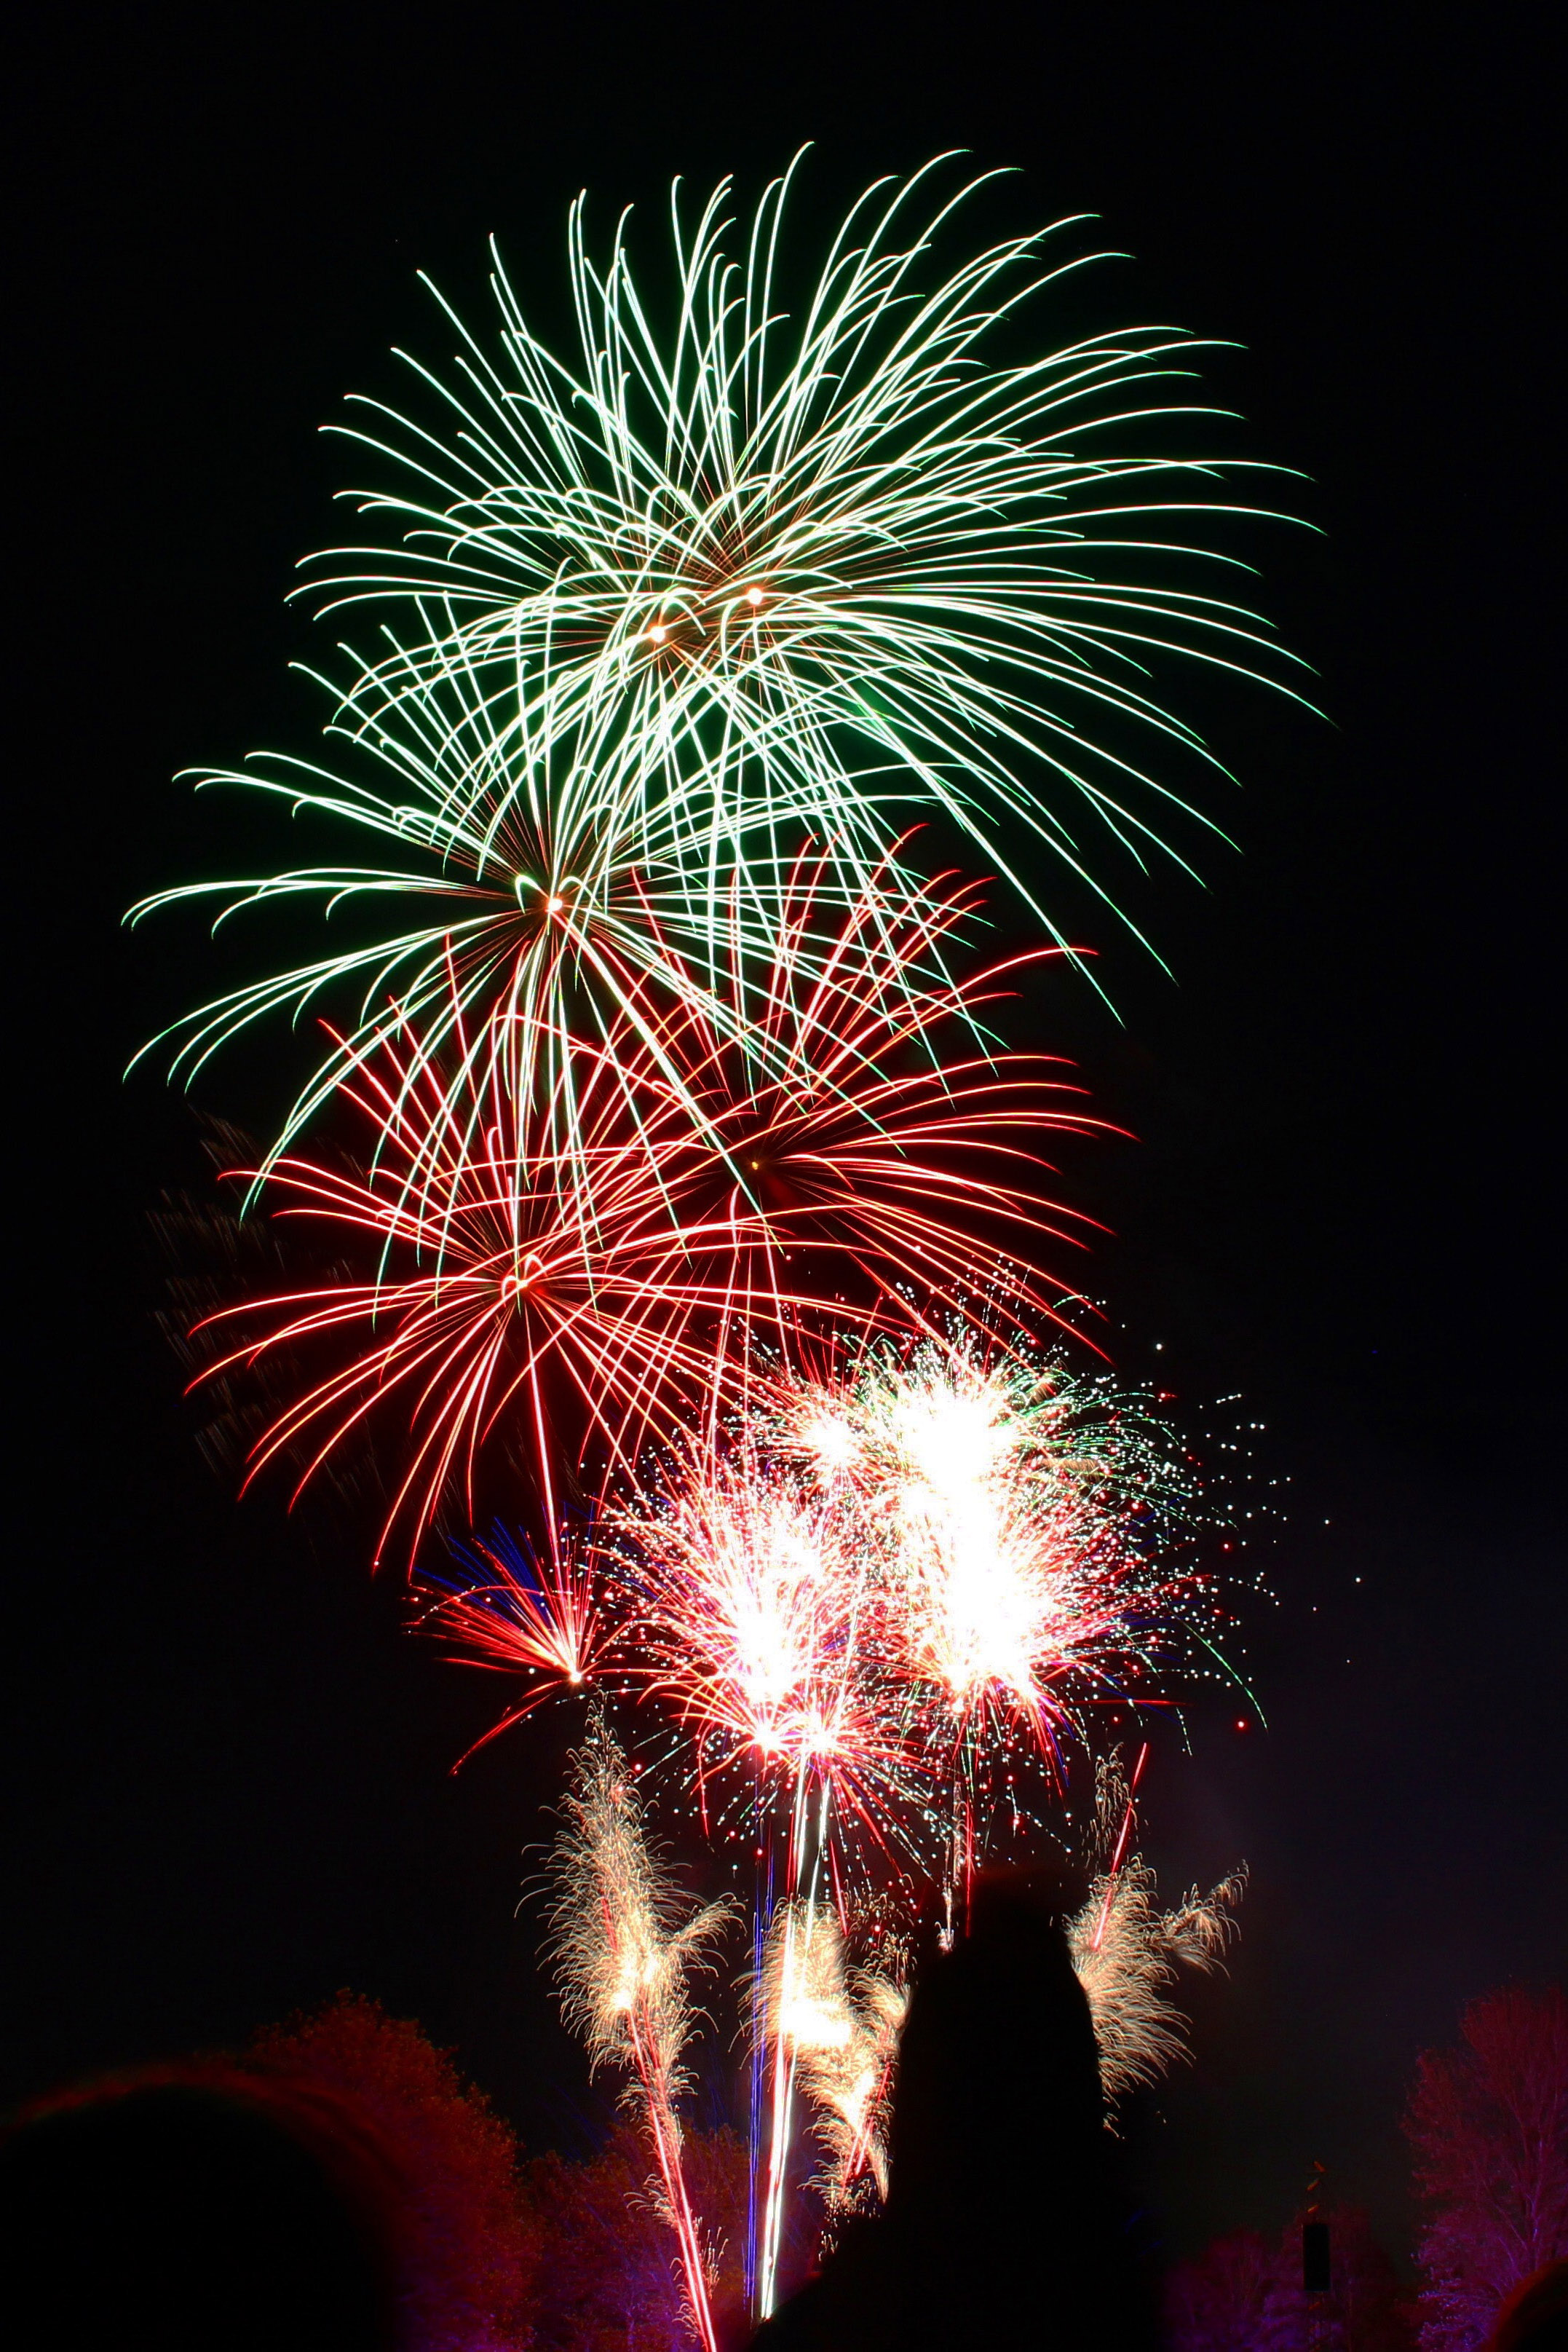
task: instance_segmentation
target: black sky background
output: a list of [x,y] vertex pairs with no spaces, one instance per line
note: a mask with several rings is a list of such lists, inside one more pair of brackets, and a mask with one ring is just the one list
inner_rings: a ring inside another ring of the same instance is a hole
[[[1076,1054],[1103,1108],[1139,1138],[1071,1160],[1073,1196],[1115,1228],[1094,1265],[1123,1365],[1193,1402],[1243,1391],[1262,1475],[1292,1482],[1248,1648],[1269,1730],[1206,1702],[1150,1769],[1145,1843],[1170,1885],[1251,1863],[1244,1935],[1230,1977],[1197,1995],[1197,2059],[1137,2122],[1166,2242],[1286,2219],[1314,2157],[1402,2252],[1409,2230],[1396,2115],[1416,2049],[1453,2032],[1462,2001],[1506,1978],[1560,1972],[1564,1954],[1560,1157],[1558,566],[1546,517],[1559,466],[1545,61],[1511,10],[725,8],[53,10],[25,30],[11,229],[18,518],[8,830],[14,1467],[6,1570],[4,2098],[98,2067],[225,2042],[348,1984],[422,2019],[517,2121],[530,2145],[585,2146],[602,2113],[534,1979],[535,1921],[513,1909],[569,1729],[551,1717],[448,1774],[500,1696],[400,1633],[398,1595],[326,1528],[286,1525],[276,1494],[238,1506],[201,1460],[166,1343],[148,1211],[201,1171],[190,1112],[122,1062],[207,980],[192,930],[118,931],[138,893],[249,854],[239,815],[196,809],[174,771],[276,741],[307,749],[312,713],[284,664],[310,651],[309,624],[281,606],[296,557],[330,537],[340,461],[316,431],[350,387],[385,385],[394,341],[444,359],[451,342],[413,281],[423,266],[476,315],[491,230],[530,298],[557,300],[563,207],[587,184],[599,214],[734,168],[748,189],[814,138],[822,203],[951,145],[1019,169],[1027,214],[1092,211],[1126,250],[1116,307],[1239,341],[1218,380],[1249,419],[1246,446],[1312,478],[1294,495],[1324,536],[1260,536],[1267,606],[1316,668],[1328,726],[1241,693],[1214,715],[1246,787],[1202,891],[1168,871],[1138,903],[1176,970],[1174,984],[1104,929],[1103,968],[1125,1026],[1059,982],[1040,1002],[1040,1041]],[[256,1066],[237,1059],[203,1092],[206,1108],[259,1119]]]

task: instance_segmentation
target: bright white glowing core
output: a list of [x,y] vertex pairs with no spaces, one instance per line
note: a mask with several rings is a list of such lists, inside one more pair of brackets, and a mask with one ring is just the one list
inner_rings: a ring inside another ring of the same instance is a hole
[[846,1417],[824,1412],[813,1417],[801,1431],[802,1442],[822,1466],[837,1470],[847,1468],[856,1456],[858,1446],[854,1430]]

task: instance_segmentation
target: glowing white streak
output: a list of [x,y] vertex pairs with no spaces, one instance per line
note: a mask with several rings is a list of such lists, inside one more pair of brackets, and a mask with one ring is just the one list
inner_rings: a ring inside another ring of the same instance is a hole
[[[808,1872],[803,1864],[810,1821],[808,1765],[803,1758],[797,1772],[789,1860],[789,1885],[793,1899],[787,1898],[777,1916],[782,1919],[780,1969],[783,1981],[793,1982],[799,1948],[808,1948],[821,1909],[821,1882],[827,1841],[831,1783],[824,1778],[821,1785]],[[758,2263],[758,2315],[766,2319],[775,2308],[787,2175],[788,2152],[792,2131],[796,2074],[796,2045],[783,2032],[770,2033],[773,2053],[770,2143],[762,2241]]]
[[764,1963],[764,2020],[770,2039],[788,2047],[800,2086],[814,2109],[816,2132],[827,2159],[818,2182],[831,2214],[851,2210],[857,2202],[856,2183],[869,2177],[879,2198],[886,2195],[885,2126],[898,2042],[908,1996],[893,1977],[873,1969],[849,1969],[840,1924],[831,1906],[782,1906],[774,1922]]
[[900,1613],[911,1660],[942,1692],[960,1721],[990,1702],[1006,1706],[1039,1728],[1045,1719],[1049,1685],[1076,1655],[1106,1631],[1103,1611],[1089,1607],[1081,1565],[1101,1527],[1086,1485],[1053,1437],[1051,1386],[982,1362],[969,1349],[926,1347],[907,1364],[873,1369],[854,1399],[863,1454],[894,1527],[901,1559]]

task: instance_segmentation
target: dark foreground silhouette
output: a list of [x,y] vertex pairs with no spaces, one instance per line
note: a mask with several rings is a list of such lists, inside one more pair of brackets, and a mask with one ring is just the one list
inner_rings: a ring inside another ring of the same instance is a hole
[[1568,2259],[1552,2262],[1521,2284],[1503,2306],[1489,2342],[1488,2352],[1568,2352]]
[[756,2352],[976,2352],[1018,2347],[1048,2352],[1144,2352],[1156,2341],[1148,2299],[1115,2201],[1097,2058],[1088,2008],[1041,1880],[1014,1874],[977,1881],[968,1936],[922,1970],[904,2034],[892,2129],[890,2193],[884,2214],[852,2228],[821,2275],[756,2335]]
[[354,2117],[320,2096],[214,2077],[205,2082],[143,2077],[65,2099],[15,2124],[0,2144],[0,2263],[7,2337],[35,2352],[106,2352],[109,2347],[155,2346],[158,2352],[388,2352],[398,2340],[392,2244],[397,2187],[382,2152]]

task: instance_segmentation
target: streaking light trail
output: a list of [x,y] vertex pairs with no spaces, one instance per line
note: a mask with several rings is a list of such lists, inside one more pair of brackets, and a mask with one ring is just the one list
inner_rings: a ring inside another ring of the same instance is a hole
[[727,1916],[727,1906],[715,1904],[681,1921],[683,1906],[674,1884],[653,1859],[624,1755],[600,1717],[570,1762],[564,1828],[554,1850],[554,1948],[564,2015],[585,2042],[592,2065],[610,2063],[626,2069],[652,2142],[679,2245],[693,2323],[706,2352],[716,2352],[706,2258],[682,2171],[678,2101],[686,2085],[680,2061],[693,2024],[688,1975]]
[[1162,851],[1185,866],[1184,840],[1219,831],[1197,803],[1225,770],[1159,695],[1153,672],[1178,668],[1283,683],[1291,664],[1231,585],[1242,569],[1222,542],[1228,523],[1265,510],[1227,488],[1265,469],[1223,452],[1224,415],[1191,396],[1199,341],[1155,325],[1053,341],[1052,304],[1095,261],[1071,220],[961,252],[954,242],[995,174],[955,184],[947,158],[865,192],[815,269],[796,265],[791,195],[800,158],[740,223],[723,182],[692,218],[674,188],[664,284],[633,259],[627,216],[596,258],[580,200],[566,239],[578,347],[559,354],[537,337],[497,253],[493,341],[442,310],[460,350],[444,371],[413,360],[414,407],[360,400],[346,432],[369,476],[353,499],[369,535],[319,560],[316,599],[327,613],[374,619],[375,646],[319,678],[329,709],[326,761],[268,755],[204,777],[306,819],[327,862],[163,892],[136,911],[193,901],[226,924],[242,913],[312,908],[350,927],[336,950],[221,995],[169,1033],[185,1076],[256,1023],[327,1003],[341,1029],[267,1157],[290,1150],[344,1076],[412,1019],[434,1052],[457,1016],[479,1038],[503,1009],[559,1040],[603,1032],[644,989],[747,1040],[750,975],[768,957],[789,871],[809,839],[824,845],[841,905],[860,897],[910,821],[936,813],[1067,942],[1005,848],[1010,830],[1113,908],[1106,862]]
[[[1152,1404],[1040,1348],[1040,1333],[1082,1336],[1089,1307],[1065,1269],[1092,1221],[1057,1202],[1049,1141],[1097,1125],[1061,1064],[1006,1045],[999,1010],[1056,957],[1089,968],[1060,923],[1059,885],[1116,915],[1116,861],[1188,860],[1225,770],[1166,698],[1174,672],[1289,686],[1290,660],[1231,586],[1251,464],[1225,455],[1225,419],[1190,395],[1199,343],[1165,326],[1071,332],[1058,306],[1087,252],[1074,224],[963,243],[988,185],[936,163],[865,192],[816,258],[797,259],[795,163],[742,216],[725,181],[695,209],[673,189],[664,278],[622,223],[597,248],[580,199],[566,232],[574,340],[547,347],[497,254],[488,337],[442,310],[460,347],[403,404],[355,404],[359,531],[312,565],[316,605],[371,636],[331,665],[323,751],[202,772],[301,822],[319,860],[163,890],[132,915],[186,903],[244,932],[279,914],[334,929],[174,1022],[161,1042],[187,1083],[262,1023],[318,1021],[315,1065],[244,1179],[246,1214],[273,1214],[281,1286],[205,1317],[202,1379],[260,1374],[268,1396],[248,1475],[287,1464],[296,1488],[366,1445],[388,1497],[375,1553],[411,1570],[422,1626],[521,1686],[495,1731],[563,1692],[591,1694],[556,1851],[555,1944],[564,2004],[595,2063],[620,2066],[647,2132],[699,2342],[714,2352],[706,2254],[680,2164],[688,1979],[723,1910],[691,1911],[650,1849],[639,1790],[604,1709],[634,1713],[654,1782],[752,1864],[753,2301],[774,2308],[800,2116],[810,2116],[833,2217],[885,2189],[885,2120],[904,2005],[904,1931],[932,1899],[947,1941],[963,1933],[976,1867],[1061,1805],[1071,1759],[1163,1697],[1171,1666],[1218,1656],[1225,1612],[1186,1544],[1196,1484]],[[1137,1772],[1103,1789],[1093,1886],[1070,1933],[1113,2090],[1150,2077],[1178,2053],[1175,1972],[1219,1963],[1241,1879],[1165,1912],[1132,1845]],[[979,889],[925,866],[921,830],[978,854],[1040,946],[978,965]]]
[[921,978],[922,962],[967,907],[962,893],[904,912],[904,930],[888,933],[886,903],[861,903],[839,926],[831,970],[817,971],[798,948],[819,907],[804,872],[776,940],[757,1054],[748,1059],[690,1013],[631,1012],[601,1039],[572,1046],[570,1080],[550,1077],[552,1048],[518,1013],[494,1016],[487,1036],[469,1036],[455,995],[440,1054],[408,1023],[339,1080],[338,1105],[358,1130],[355,1157],[337,1163],[289,1155],[252,1171],[274,1213],[331,1234],[363,1270],[223,1310],[204,1328],[237,1337],[207,1365],[206,1378],[277,1353],[322,1368],[257,1441],[251,1473],[287,1456],[302,1482],[372,1420],[404,1456],[381,1540],[413,1556],[444,1498],[455,1495],[471,1522],[478,1457],[498,1433],[526,1432],[553,1543],[559,1454],[632,1473],[648,1435],[678,1441],[698,1398],[716,1409],[753,1386],[746,1359],[766,1339],[788,1360],[814,1329],[873,1331],[909,1314],[901,1291],[954,1303],[1002,1282],[1049,1313],[1062,1286],[1020,1274],[996,1231],[1023,1247],[1073,1238],[1071,1220],[1043,1197],[1042,1135],[1092,1125],[1053,1063],[977,1049],[975,1028],[1011,969],[982,971],[963,983]]

